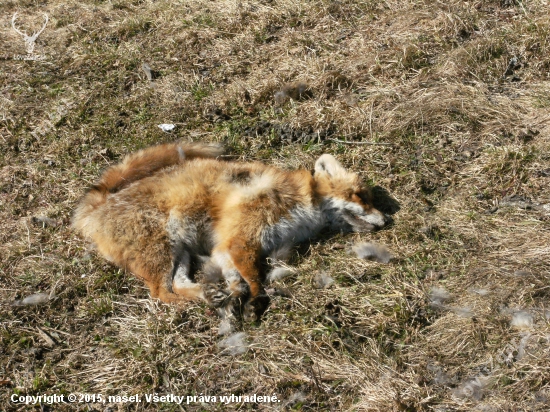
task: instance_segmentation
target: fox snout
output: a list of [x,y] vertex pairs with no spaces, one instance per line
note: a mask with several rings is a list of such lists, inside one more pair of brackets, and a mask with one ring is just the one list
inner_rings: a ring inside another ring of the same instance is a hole
[[392,224],[394,220],[393,219],[391,215],[383,214],[384,218],[384,226],[387,226]]
[[354,207],[349,209],[345,209],[343,214],[345,219],[352,227],[354,232],[368,232],[380,229],[392,222],[392,218],[385,214],[374,208],[370,208],[366,210],[361,208],[361,212]]
[[391,216],[387,215],[380,211],[374,208],[370,208],[372,209],[366,214],[371,216],[370,219],[374,220],[373,224],[375,225],[377,229],[379,229],[389,224],[392,220]]

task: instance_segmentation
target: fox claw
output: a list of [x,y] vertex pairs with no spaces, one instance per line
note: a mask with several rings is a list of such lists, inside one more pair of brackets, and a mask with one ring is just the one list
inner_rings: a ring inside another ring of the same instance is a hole
[[223,306],[225,302],[226,302],[230,295],[227,291],[212,287],[206,289],[205,292],[206,299],[209,304],[214,307],[219,307]]
[[245,304],[243,314],[243,318],[247,321],[260,321],[261,317],[268,307],[270,302],[270,299],[268,295],[263,294],[251,299]]

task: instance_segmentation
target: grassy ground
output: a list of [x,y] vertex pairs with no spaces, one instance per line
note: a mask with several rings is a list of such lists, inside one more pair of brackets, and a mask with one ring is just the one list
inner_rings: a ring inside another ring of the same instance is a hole
[[[550,190],[550,18],[547,1],[315,0],[204,1],[172,0],[3,0],[0,4],[0,311],[0,410],[20,410],[257,410],[546,411],[550,406]],[[286,289],[289,296],[276,296],[261,325],[244,325],[246,353],[232,355],[219,346],[219,319],[204,305],[190,303],[183,311],[151,300],[141,281],[105,262],[69,229],[71,211],[101,170],[135,149],[176,139],[225,142],[235,156],[291,167],[311,167],[317,156],[329,151],[370,183],[387,190],[400,205],[392,227],[374,234],[338,236],[311,245],[294,258],[295,274],[274,286]],[[115,403],[27,408],[9,402],[10,395],[67,394],[73,392],[127,395],[151,393],[183,395],[277,395],[279,403],[194,403],[180,407],[172,403]],[[388,265],[364,261],[347,254],[345,247],[361,239],[386,244],[398,258]],[[19,28],[28,32],[40,28],[43,11],[50,19],[33,52],[46,57],[38,61],[13,60],[26,52],[22,37],[11,29],[11,18],[17,10]],[[13,306],[11,302],[38,293],[50,294],[49,302],[34,306]],[[336,280],[328,289],[315,289],[314,277],[323,271]],[[175,122],[177,128],[168,135],[156,125]],[[342,144],[336,141],[387,143],[391,145]],[[146,62],[152,70],[152,82],[141,67]]]

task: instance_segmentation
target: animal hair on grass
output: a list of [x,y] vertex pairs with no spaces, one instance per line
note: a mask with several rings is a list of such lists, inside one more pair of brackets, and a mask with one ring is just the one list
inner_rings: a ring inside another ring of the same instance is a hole
[[352,248],[352,250],[359,258],[369,260],[375,261],[381,263],[389,263],[394,257],[387,247],[373,242],[361,242],[356,244]]
[[532,327],[533,325],[533,317],[529,312],[525,311],[521,310],[523,311],[518,311],[512,314],[511,326],[516,328],[519,329],[527,329]]
[[281,280],[291,275],[292,275],[293,271],[287,268],[283,267],[276,267],[269,272],[266,278],[267,282],[270,283],[280,280]]
[[226,318],[221,321],[219,326],[218,329],[218,335],[223,336],[227,335],[233,332],[234,331],[234,327],[232,323],[230,318]]
[[274,96],[275,102],[279,105],[283,104],[290,99],[298,101],[311,96],[311,93],[309,89],[307,84],[300,82],[296,83],[292,83],[284,85],[280,90],[276,92]]
[[42,304],[48,302],[52,297],[47,293],[39,293],[28,296],[21,300],[17,300],[12,303],[13,306],[32,306]]
[[221,353],[228,355],[235,356],[243,354],[247,352],[249,345],[245,340],[247,336],[245,332],[239,332],[229,336],[223,340],[218,343],[218,346],[223,349]]
[[325,272],[321,272],[317,273],[314,279],[314,284],[317,289],[326,289],[330,287],[334,282],[334,279]]
[[429,298],[430,306],[434,307],[435,308],[445,308],[445,304],[451,297],[449,293],[443,288],[438,287],[434,287],[430,292]]

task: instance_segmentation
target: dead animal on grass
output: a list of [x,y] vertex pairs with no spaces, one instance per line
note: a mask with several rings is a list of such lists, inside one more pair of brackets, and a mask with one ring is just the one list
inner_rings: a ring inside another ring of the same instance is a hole
[[[186,299],[202,299],[213,305],[233,308],[247,319],[258,319],[268,306],[269,298],[263,287],[264,274],[262,269],[269,256],[279,256],[278,249],[287,250],[289,246],[313,238],[322,231],[345,232],[364,232],[381,228],[389,221],[388,217],[373,207],[371,192],[362,186],[358,175],[345,170],[333,156],[324,153],[316,162],[314,175],[305,170],[286,171],[259,163],[238,163],[215,159],[223,152],[219,146],[200,144],[165,144],[137,152],[125,158],[123,162],[106,170],[97,184],[92,187],[78,206],[73,218],[73,227],[95,243],[100,254],[113,263],[130,271],[145,281],[153,296],[165,302],[180,302]],[[227,289],[194,282],[192,271],[201,264],[202,256],[209,256],[207,270],[211,278],[220,272],[227,283]]]

